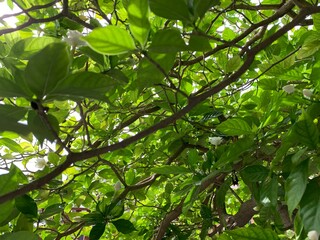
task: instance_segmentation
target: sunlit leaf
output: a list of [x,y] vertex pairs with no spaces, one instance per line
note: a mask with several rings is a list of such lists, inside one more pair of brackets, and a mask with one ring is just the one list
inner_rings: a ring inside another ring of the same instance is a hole
[[83,38],[89,45],[91,47],[96,51],[103,54],[112,55],[116,55],[125,53],[134,50],[136,48],[133,40],[129,33],[125,30],[119,27],[115,26],[106,26],[108,27],[98,28],[94,29],[89,35]]
[[217,130],[225,134],[232,136],[237,135],[250,134],[252,133],[252,129],[251,128],[246,121],[239,118],[232,118],[234,119],[229,119],[223,122],[219,125],[218,124]]

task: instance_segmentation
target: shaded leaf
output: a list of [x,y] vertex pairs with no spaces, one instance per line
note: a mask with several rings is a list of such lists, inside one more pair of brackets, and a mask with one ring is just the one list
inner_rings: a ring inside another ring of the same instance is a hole
[[128,220],[123,219],[119,219],[119,220],[112,221],[112,223],[116,228],[118,231],[124,234],[128,234],[134,231],[136,231],[136,230],[133,224]]
[[48,218],[52,216],[60,213],[63,212],[65,205],[64,203],[60,203],[58,204],[54,204],[47,207],[46,207],[44,211],[40,214],[39,219],[44,219]]
[[268,175],[269,174],[269,170],[265,167],[261,165],[252,165],[244,168],[240,173],[241,177],[242,177],[243,181],[248,182],[255,182],[264,181]]
[[311,180],[309,184],[307,186],[304,194],[301,200],[300,205],[300,215],[304,226],[306,230],[307,231],[316,230],[314,231],[320,232],[320,192],[319,190],[320,186],[319,182],[319,178],[314,178],[316,179]]
[[305,161],[293,168],[289,176],[286,180],[285,187],[285,199],[288,206],[288,210],[291,214],[293,211],[298,205],[305,191],[307,185],[308,179],[308,167],[309,161]]
[[8,233],[1,236],[0,235],[0,240],[38,240],[39,238],[40,237],[32,232],[28,231],[17,231],[19,232]]
[[106,224],[102,223],[97,223],[99,224],[94,225],[91,230],[89,236],[90,240],[96,240],[100,239],[100,238],[103,234],[105,230]]
[[153,38],[150,46],[149,49],[151,51],[160,53],[175,52],[186,50],[186,46],[180,34],[180,31],[176,29],[163,29],[165,30],[160,30],[155,34]]
[[109,91],[115,86],[117,85],[117,82],[110,77],[102,74],[90,72],[83,72],[77,73],[71,75],[63,81],[59,83],[57,87],[52,91],[48,97],[50,99],[56,99],[63,100],[68,99],[77,100],[85,98],[90,98],[107,101],[106,94]]
[[69,70],[70,58],[69,52],[66,44],[59,43],[55,43],[49,45],[42,50],[32,56],[29,61],[26,68],[25,73],[25,78],[27,85],[30,89],[37,97],[39,100],[46,96],[49,92],[53,90],[57,84],[67,76]]
[[38,210],[36,202],[35,203],[34,199],[27,195],[22,195],[22,196],[15,198],[15,205],[19,211],[28,217],[35,218],[38,216]]
[[192,21],[193,17],[186,3],[186,1],[182,0],[177,0],[173,1],[169,0],[150,0],[149,2],[151,11],[157,15],[168,19],[177,20],[181,20],[189,22]]
[[162,174],[180,174],[189,173],[192,171],[184,167],[176,166],[159,166],[161,167],[157,167],[151,168],[151,171],[155,173]]
[[271,230],[271,229],[259,227],[260,226],[255,226],[253,227],[241,228],[225,232],[216,239],[221,240],[279,240],[279,238],[276,233]]

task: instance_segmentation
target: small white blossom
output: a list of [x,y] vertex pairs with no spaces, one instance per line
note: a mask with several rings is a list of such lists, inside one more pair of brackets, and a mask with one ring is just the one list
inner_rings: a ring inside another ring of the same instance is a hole
[[85,42],[81,40],[81,38],[83,35],[79,31],[73,30],[69,30],[67,34],[67,37],[63,40],[71,46],[74,47],[86,45],[86,43]]
[[317,231],[313,230],[311,231],[309,231],[308,234],[308,238],[311,240],[318,240],[319,238],[319,233]]
[[35,167],[41,170],[44,169],[47,164],[46,160],[42,158],[38,158],[40,159],[36,159],[35,163]]
[[217,146],[221,144],[223,140],[223,138],[221,137],[209,137],[209,141],[212,145]]
[[294,85],[286,85],[282,87],[282,91],[283,90],[289,94],[293,93],[295,90],[295,89]]
[[304,97],[309,98],[311,97],[313,93],[312,90],[308,89],[303,89],[302,94],[303,92]]

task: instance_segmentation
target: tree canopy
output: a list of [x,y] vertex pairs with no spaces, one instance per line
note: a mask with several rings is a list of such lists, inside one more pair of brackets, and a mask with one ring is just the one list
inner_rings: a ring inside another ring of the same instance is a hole
[[317,0],[264,0],[260,2],[249,0],[9,0],[0,2],[13,10],[0,17],[0,227],[1,239],[29,240],[36,239],[217,239],[221,240],[244,239],[318,239],[320,231],[320,160],[319,155],[320,75],[320,5]]

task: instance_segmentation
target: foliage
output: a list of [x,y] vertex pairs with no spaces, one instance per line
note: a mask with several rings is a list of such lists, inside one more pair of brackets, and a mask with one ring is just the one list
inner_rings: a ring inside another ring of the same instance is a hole
[[[65,0],[10,0],[1,3],[19,12],[1,16],[0,41],[0,155],[0,225],[1,239],[81,239],[85,236],[94,239],[304,239],[309,233],[320,233],[319,153],[320,65],[320,4],[313,0],[260,1],[214,0],[87,0],[83,1]],[[9,22],[9,17],[16,18],[16,27]]]

